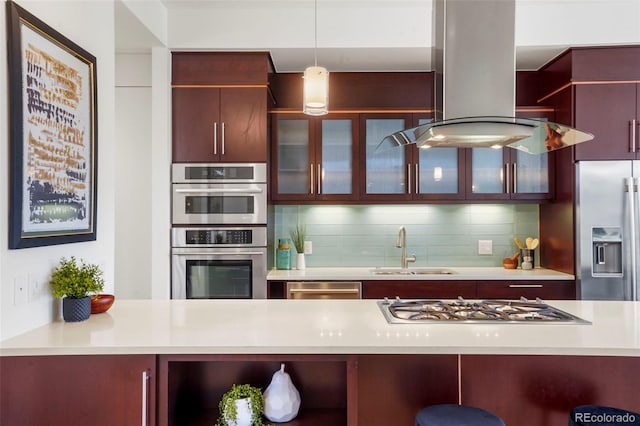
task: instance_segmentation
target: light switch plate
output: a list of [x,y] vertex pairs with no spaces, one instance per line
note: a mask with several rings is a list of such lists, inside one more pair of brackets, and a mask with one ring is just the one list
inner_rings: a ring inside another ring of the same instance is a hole
[[304,254],[312,255],[312,241],[304,241]]
[[478,243],[478,254],[481,255],[492,255],[492,240],[479,240]]

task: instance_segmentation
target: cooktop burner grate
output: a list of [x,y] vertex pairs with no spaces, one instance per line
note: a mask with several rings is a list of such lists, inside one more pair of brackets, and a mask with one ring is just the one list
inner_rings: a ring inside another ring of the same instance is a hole
[[589,322],[545,303],[539,299],[532,301],[522,298],[518,301],[494,300],[468,301],[460,297],[456,300],[401,300],[397,298],[394,302],[386,299],[377,303],[389,323],[457,322],[485,323],[490,322],[517,323],[554,323],[591,324]]

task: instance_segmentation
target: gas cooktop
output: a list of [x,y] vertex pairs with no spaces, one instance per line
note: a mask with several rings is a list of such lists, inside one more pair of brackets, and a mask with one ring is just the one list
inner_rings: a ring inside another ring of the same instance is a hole
[[548,323],[591,324],[590,322],[554,307],[539,299],[532,301],[522,297],[519,301],[493,300],[469,301],[460,297],[456,300],[402,300],[398,298],[392,301],[387,299],[376,302],[387,320],[390,324],[443,322],[454,323],[527,323],[544,324]]

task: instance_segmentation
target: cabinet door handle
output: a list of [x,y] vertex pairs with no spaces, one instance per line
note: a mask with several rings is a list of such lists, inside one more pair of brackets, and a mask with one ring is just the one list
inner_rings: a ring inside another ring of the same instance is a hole
[[513,163],[512,164],[512,189],[514,194],[517,193],[517,167],[515,162]]
[[222,151],[222,155],[225,155],[225,124],[226,123],[222,122],[221,134],[222,140],[221,145]]
[[418,163],[415,163],[415,193],[418,194],[420,193],[419,184],[419,167]]
[[217,155],[217,122],[214,122],[213,139],[213,154],[216,155]]
[[634,153],[636,152],[636,119],[632,119],[630,123],[631,128],[630,131],[630,151]]
[[313,194],[314,194],[314,167],[313,163],[310,163],[310,193]]
[[150,376],[150,372],[146,370],[142,372],[142,423],[141,421],[142,426],[148,426],[148,391]]
[[509,288],[543,288],[543,285],[541,284],[511,284],[510,283]]
[[503,167],[504,173],[504,177],[503,175],[504,181],[504,185],[503,183],[504,191],[504,192],[508,194],[510,192],[509,179],[510,172],[509,174],[509,165],[505,163]]
[[409,164],[407,164],[407,193],[410,194],[412,193],[411,182],[411,165]]
[[321,170],[320,163],[318,163],[316,172],[317,174],[317,193],[318,195],[321,194]]

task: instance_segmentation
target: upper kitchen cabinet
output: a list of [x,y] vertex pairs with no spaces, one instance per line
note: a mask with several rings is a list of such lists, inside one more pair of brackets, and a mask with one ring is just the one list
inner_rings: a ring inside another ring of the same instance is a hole
[[[529,154],[519,150],[506,147],[501,149],[485,148],[466,148],[467,190],[466,200],[511,200],[536,201],[549,199],[553,197],[553,186],[551,182],[554,176],[552,164],[553,156],[548,153],[538,154]],[[552,118],[553,111],[541,109],[532,111],[524,110],[515,112],[517,117],[545,120]]]
[[320,117],[313,117],[295,113],[293,114],[272,114],[272,199],[283,201],[334,200],[353,200],[355,196],[354,191],[357,187],[356,179],[358,175],[358,114],[333,113]]
[[268,53],[262,52],[249,52],[235,53],[175,52],[172,56],[172,108],[173,162],[267,162],[267,122],[268,76],[272,68]]
[[[574,160],[619,160],[640,158],[640,85],[640,46],[616,46],[614,47],[595,47],[573,48],[568,50],[543,67],[539,72],[545,85],[541,93],[547,93],[541,102],[570,99],[559,106],[558,111],[565,110],[569,112],[573,121],[572,125],[578,129],[592,133],[595,139],[574,146]],[[557,96],[566,92],[568,96]]]
[[408,200],[412,199],[414,179],[412,175],[413,167],[410,161],[413,146],[409,145],[378,151],[377,148],[381,141],[387,136],[398,131],[412,127],[412,114],[361,114],[360,125],[364,148],[361,154],[361,164],[364,164],[364,168],[361,172],[361,199],[375,201],[395,201]]
[[437,148],[423,149],[414,144],[401,147],[378,151],[377,147],[384,137],[394,132],[427,123],[431,120],[420,114],[362,114],[361,119],[361,131],[364,140],[365,152],[361,152],[361,162],[366,166],[362,177],[361,198],[365,200],[383,201],[429,200],[434,201],[463,199],[465,194],[465,150],[454,148]]
[[575,146],[575,160],[609,160],[640,159],[640,84],[630,83],[611,84],[604,83],[600,84],[576,85],[574,94],[575,98],[575,128],[592,133],[595,138],[591,141]]
[[[349,202],[390,202],[412,200],[417,177],[414,173],[413,146],[379,153],[375,152],[379,142],[388,134],[414,126],[414,116],[431,114],[433,78],[431,73],[347,73],[331,73],[330,94],[330,113],[326,116],[312,117],[301,114],[302,100],[302,74],[273,74],[271,83],[277,107],[271,109],[272,173],[271,199],[277,202],[301,201],[306,202],[334,201]],[[425,178],[425,189],[430,186]]]

